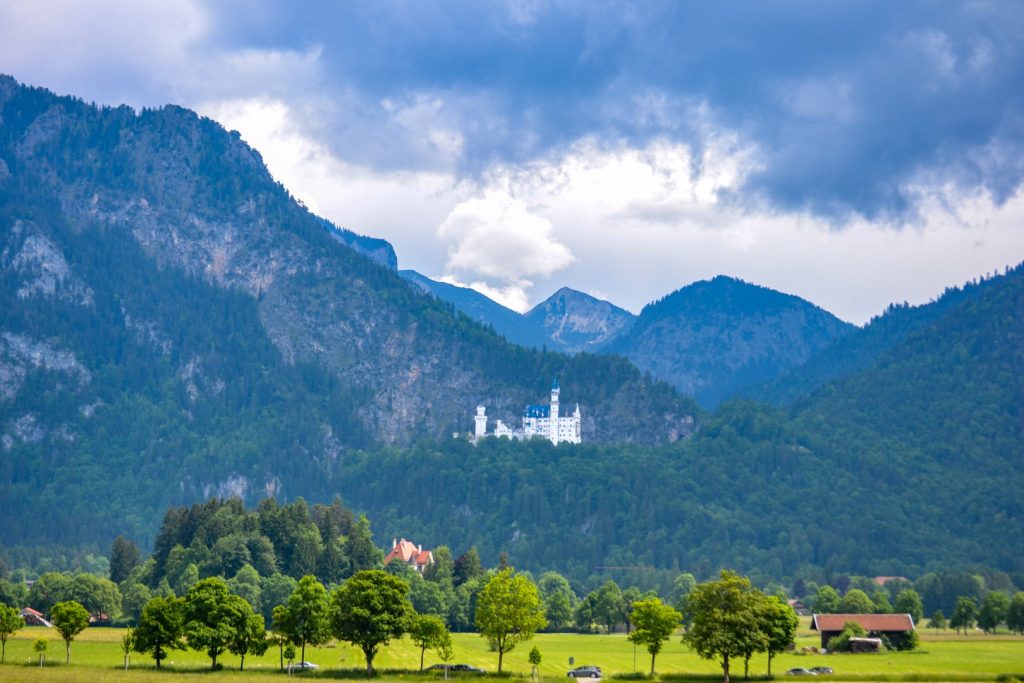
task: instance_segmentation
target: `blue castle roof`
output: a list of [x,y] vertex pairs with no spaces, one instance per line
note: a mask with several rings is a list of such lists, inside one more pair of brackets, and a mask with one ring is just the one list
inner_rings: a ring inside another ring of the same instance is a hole
[[533,418],[546,418],[550,417],[550,406],[546,405],[529,405],[525,410],[524,417]]

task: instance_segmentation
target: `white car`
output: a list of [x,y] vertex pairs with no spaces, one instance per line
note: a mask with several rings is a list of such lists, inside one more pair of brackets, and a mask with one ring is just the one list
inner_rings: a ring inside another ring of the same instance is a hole
[[300,661],[289,664],[287,668],[288,673],[316,670],[320,668],[317,664],[305,661]]

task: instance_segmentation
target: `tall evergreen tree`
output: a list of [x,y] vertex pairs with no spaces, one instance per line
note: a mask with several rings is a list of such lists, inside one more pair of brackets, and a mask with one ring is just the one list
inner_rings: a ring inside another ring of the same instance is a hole
[[110,578],[115,584],[119,584],[128,578],[134,568],[140,565],[141,561],[140,551],[134,543],[120,534],[113,541],[110,554]]

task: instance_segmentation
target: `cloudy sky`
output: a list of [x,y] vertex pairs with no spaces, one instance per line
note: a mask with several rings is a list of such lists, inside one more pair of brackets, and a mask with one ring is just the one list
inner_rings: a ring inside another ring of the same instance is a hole
[[1024,261],[1024,2],[969,2],[634,2],[509,0],[332,2],[5,0],[0,6],[0,71],[31,84],[105,104],[186,105],[236,130],[262,154],[273,174],[312,209],[344,227],[393,242],[402,268],[473,286],[522,311],[565,284],[634,310],[690,282],[723,273],[802,296],[848,320],[861,324],[893,301],[925,302],[950,286]]

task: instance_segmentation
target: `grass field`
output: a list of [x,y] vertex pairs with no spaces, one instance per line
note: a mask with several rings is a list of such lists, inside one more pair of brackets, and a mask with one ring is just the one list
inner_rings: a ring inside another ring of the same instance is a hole
[[[207,656],[193,651],[173,651],[164,665],[167,672],[158,675],[149,656],[133,654],[131,671],[125,672],[120,648],[121,629],[91,628],[82,633],[72,645],[71,667],[64,667],[64,644],[52,629],[31,626],[20,631],[7,645],[6,665],[0,668],[0,681],[133,681],[186,683],[192,681],[244,681],[280,680],[276,648],[259,658],[247,657],[245,674],[237,673],[238,658],[227,653],[220,658],[226,670],[211,675]],[[998,674],[1012,674],[1024,679],[1024,637],[936,634],[922,631],[922,646],[918,652],[859,655],[782,654],[773,660],[772,670],[777,677],[792,667],[832,666],[835,680],[879,680],[980,681],[993,680]],[[504,668],[514,676],[529,677],[528,652],[535,644],[543,655],[539,676],[549,681],[564,680],[571,656],[577,664],[600,665],[607,676],[649,672],[650,656],[641,648],[636,651],[624,635],[541,634],[506,655]],[[656,671],[664,678],[677,679],[721,676],[718,663],[699,659],[674,636],[658,657]],[[365,664],[361,652],[347,644],[335,644],[307,649],[306,659],[322,666],[321,672],[305,677],[328,678],[357,678]],[[418,679],[417,675],[400,672],[419,669],[419,651],[405,638],[382,650],[374,663],[384,679]],[[484,640],[475,634],[455,634],[455,661],[495,671],[497,654],[490,652]],[[40,668],[32,650],[33,642],[42,636],[50,640],[46,667]],[[758,655],[751,660],[750,676],[764,678],[767,666],[766,656]],[[818,644],[817,634],[802,628],[796,648]],[[733,664],[733,679],[742,680],[742,661]],[[427,652],[426,666],[439,661]]]

